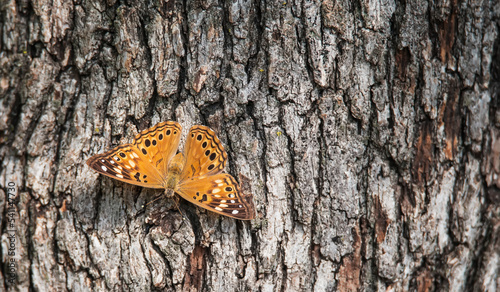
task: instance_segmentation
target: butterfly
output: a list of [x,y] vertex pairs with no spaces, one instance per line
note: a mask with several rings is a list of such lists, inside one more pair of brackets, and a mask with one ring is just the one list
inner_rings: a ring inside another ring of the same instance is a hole
[[159,189],[165,189],[165,195],[170,198],[176,193],[186,200],[196,205],[222,215],[243,220],[255,219],[255,210],[251,194],[244,194],[234,177],[223,171],[228,159],[226,151],[212,129],[198,124],[190,129],[183,152],[176,153],[180,141],[182,127],[178,122],[168,121],[159,124],[138,134],[131,144],[123,144],[105,153],[94,155],[87,161],[87,165],[99,173],[124,182],[144,187]]

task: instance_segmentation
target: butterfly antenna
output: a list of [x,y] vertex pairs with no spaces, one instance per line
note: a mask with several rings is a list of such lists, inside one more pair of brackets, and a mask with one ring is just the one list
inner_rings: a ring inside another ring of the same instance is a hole
[[144,208],[150,204],[162,198],[164,195],[161,195],[159,196],[153,200],[149,202],[144,205],[143,204],[143,208]]
[[[186,219],[184,215],[180,209],[179,206],[178,201],[179,197],[174,197],[173,199],[176,207],[179,212],[181,215],[183,220],[185,220]],[[144,208],[148,205],[156,201],[165,196],[164,194],[159,196],[153,200],[142,206]]]
[[186,219],[184,216],[184,215],[180,209],[179,206],[178,202],[179,198],[180,197],[177,197],[173,198],[173,199],[175,203],[176,207],[181,215],[183,220],[187,220]]

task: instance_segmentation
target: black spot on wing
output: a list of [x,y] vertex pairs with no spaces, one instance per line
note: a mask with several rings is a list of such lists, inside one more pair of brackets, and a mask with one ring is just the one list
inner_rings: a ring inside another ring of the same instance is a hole
[[203,194],[202,199],[199,200],[200,203],[204,203],[202,202],[207,201],[207,199],[208,199],[206,194]]

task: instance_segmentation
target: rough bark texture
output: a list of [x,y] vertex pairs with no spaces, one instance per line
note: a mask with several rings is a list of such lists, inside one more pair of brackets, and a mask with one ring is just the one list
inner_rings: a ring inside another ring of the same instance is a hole
[[[175,291],[498,291],[500,286],[500,6],[499,0],[381,1],[178,1],[4,0],[0,6],[0,184],[2,268],[0,290],[73,291]],[[225,144],[230,158],[228,170],[253,192],[258,220],[243,222],[215,215],[181,201],[180,208],[188,219],[184,221],[171,200],[160,200],[142,209],[143,204],[154,199],[160,192],[132,186],[99,175],[84,164],[90,156],[132,139],[136,133],[163,120],[178,120],[186,132],[194,123],[211,126]],[[14,261],[14,281],[10,265]]]

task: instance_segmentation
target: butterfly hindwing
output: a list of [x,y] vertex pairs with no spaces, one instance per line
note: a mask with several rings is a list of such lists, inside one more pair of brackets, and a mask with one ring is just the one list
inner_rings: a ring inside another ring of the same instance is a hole
[[96,171],[102,174],[121,181],[132,184],[152,188],[163,188],[161,175],[156,169],[147,167],[141,161],[141,154],[138,148],[131,144],[124,144],[104,153],[95,155],[87,160],[87,164]]
[[168,164],[177,151],[180,140],[182,127],[179,123],[171,121],[160,123],[149,129],[143,131],[136,136],[132,144],[137,147],[148,163],[155,167],[163,177],[166,177]]
[[242,220],[247,220],[254,219],[255,215],[254,207],[252,199],[252,195],[246,195],[242,193],[238,184],[232,176],[226,173],[222,173],[214,175],[206,175],[198,176],[194,178],[179,182],[175,191],[183,198],[199,206],[214,212],[230,217]]
[[208,174],[216,174],[222,172],[226,164],[227,158],[227,154],[222,144],[213,131],[209,127],[198,125],[196,125],[191,128],[187,138],[184,150],[184,154],[186,158],[186,162],[181,176],[181,180]]

